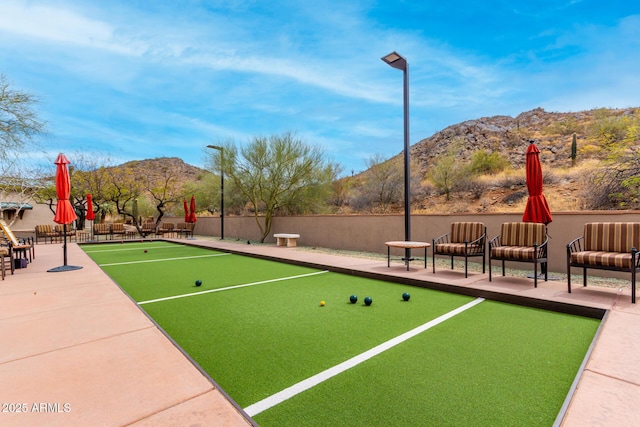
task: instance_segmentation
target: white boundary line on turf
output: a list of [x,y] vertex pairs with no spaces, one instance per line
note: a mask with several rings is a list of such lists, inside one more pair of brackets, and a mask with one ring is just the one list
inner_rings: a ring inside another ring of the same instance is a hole
[[134,248],[128,248],[110,249],[87,251],[86,249],[85,252],[89,254],[98,253],[110,252],[127,251],[131,251],[145,249],[162,249],[169,248],[186,247],[183,245],[173,245],[169,246],[137,246]]
[[243,409],[248,415],[252,417],[285,401],[292,397],[317,385],[389,349],[467,310],[484,301],[484,298],[477,298],[477,299],[409,331],[387,341],[369,350],[304,380],[247,407]]
[[178,257],[161,259],[149,260],[145,260],[115,263],[99,264],[100,267],[127,265],[144,263],[148,263],[169,261],[182,260],[198,258],[203,258],[223,256],[230,255],[229,253],[220,253],[216,254],[212,254],[194,256]]
[[312,276],[320,274],[328,273],[328,270],[321,271],[305,274],[273,279],[226,287],[191,293],[173,296],[138,302],[138,305],[142,305],[152,303],[182,298],[211,293],[234,289],[258,285],[261,284],[277,282]]

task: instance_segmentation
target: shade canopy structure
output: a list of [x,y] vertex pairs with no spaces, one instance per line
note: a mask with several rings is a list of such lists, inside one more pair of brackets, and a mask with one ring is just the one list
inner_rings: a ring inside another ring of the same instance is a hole
[[33,206],[32,205],[27,203],[9,202],[0,202],[0,209],[3,210],[32,210]]
[[195,196],[192,195],[190,203],[190,208],[189,221],[186,221],[193,223],[197,222],[196,209],[196,203]]
[[540,150],[532,140],[526,151],[526,184],[528,189],[529,195],[523,216],[523,222],[531,222],[548,224],[552,222],[552,216],[546,199],[543,193],[543,178],[542,169],[539,156]]
[[57,166],[55,182],[57,199],[56,211],[54,217],[54,222],[63,225],[63,234],[64,238],[63,251],[64,265],[48,270],[50,272],[57,272],[75,270],[83,268],[79,266],[71,266],[67,265],[67,229],[66,225],[71,223],[78,218],[74,209],[70,202],[71,187],[68,169],[69,161],[63,153],[60,153],[54,163]]

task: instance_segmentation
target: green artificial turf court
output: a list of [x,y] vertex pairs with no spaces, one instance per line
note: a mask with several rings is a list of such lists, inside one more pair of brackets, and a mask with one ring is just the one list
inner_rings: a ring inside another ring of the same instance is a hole
[[[296,425],[332,426],[339,425],[419,425],[488,426],[552,425],[576,372],[576,363],[594,332],[594,322],[560,314],[486,301],[474,308],[384,353],[254,417],[260,425],[290,425],[297,416]],[[538,322],[534,329],[530,322]]]
[[[163,242],[84,246],[86,251],[222,388],[262,426],[379,425],[552,425],[599,325],[598,320],[496,302],[303,267]],[[467,309],[368,358],[359,359],[367,353],[468,304]],[[310,378],[320,378],[317,384],[297,394],[287,392],[291,386],[298,387]],[[353,366],[325,379],[325,373],[351,360],[358,360]],[[283,394],[287,397],[274,404],[261,404]],[[374,298],[371,307],[363,304],[365,295]],[[408,303],[402,300],[403,291],[412,294]],[[359,296],[356,305],[349,302],[350,294]],[[196,278],[204,282],[199,288],[194,285]]]
[[[275,264],[251,258],[235,256],[222,252],[185,245],[157,241],[152,242],[94,245],[84,247],[85,252],[119,284],[124,287],[127,293],[137,302],[191,292],[203,291],[243,283],[273,279],[280,277],[311,273],[318,270],[291,265],[282,265],[283,269],[273,268]],[[195,286],[196,279],[203,281],[200,287]]]

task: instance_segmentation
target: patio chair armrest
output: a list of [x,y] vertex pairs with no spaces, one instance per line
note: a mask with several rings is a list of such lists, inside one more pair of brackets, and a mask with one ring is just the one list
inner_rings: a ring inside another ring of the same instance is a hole
[[446,234],[442,235],[434,239],[432,239],[432,247],[435,247],[436,244],[447,243],[449,243],[449,237],[448,239],[449,233]]
[[536,246],[534,245],[536,249],[536,258],[546,258],[547,256],[547,250],[549,239],[547,235],[545,241],[541,244]]
[[583,243],[584,239],[584,235],[575,239],[569,243],[567,245],[567,251],[569,254],[575,252],[581,252],[582,250]]
[[481,245],[484,243],[484,239],[486,239],[486,234],[484,234],[477,239],[473,241],[467,243],[470,245]]
[[471,255],[476,254],[481,254],[485,252],[486,248],[485,239],[485,234],[479,238],[471,242],[465,242],[465,252]]
[[494,248],[497,247],[502,246],[500,240],[500,235],[498,235],[490,240],[489,243],[490,248]]

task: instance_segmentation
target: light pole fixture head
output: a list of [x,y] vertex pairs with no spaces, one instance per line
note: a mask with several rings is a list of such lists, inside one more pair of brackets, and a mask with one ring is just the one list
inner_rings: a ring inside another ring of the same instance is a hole
[[223,149],[223,147],[214,145],[207,145],[207,149],[208,148],[214,149],[222,151]]
[[406,72],[407,66],[407,62],[405,58],[401,55],[395,51],[381,58],[384,62],[388,64],[392,67]]

